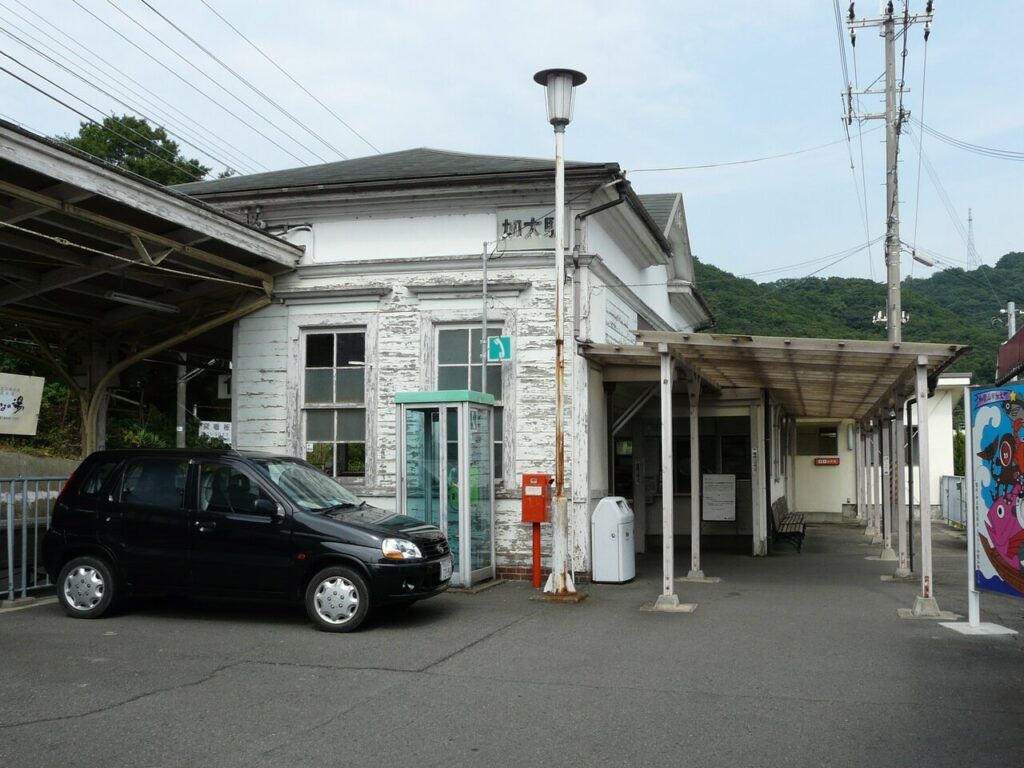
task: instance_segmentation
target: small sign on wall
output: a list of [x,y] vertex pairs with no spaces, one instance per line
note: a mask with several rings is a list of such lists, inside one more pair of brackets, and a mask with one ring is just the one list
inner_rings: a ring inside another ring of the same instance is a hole
[[36,435],[40,409],[44,378],[7,374],[0,374],[0,434],[25,435]]
[[840,463],[840,457],[818,457],[813,460],[813,464],[816,466],[838,466]]
[[204,437],[221,439],[225,444],[231,445],[232,441],[232,426],[231,422],[223,422],[201,421],[199,425],[199,435]]

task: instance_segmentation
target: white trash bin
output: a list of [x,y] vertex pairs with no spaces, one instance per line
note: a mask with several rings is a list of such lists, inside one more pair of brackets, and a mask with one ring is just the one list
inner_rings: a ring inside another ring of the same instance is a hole
[[635,578],[634,525],[634,513],[624,497],[604,497],[598,502],[592,517],[592,581],[597,582],[623,583]]

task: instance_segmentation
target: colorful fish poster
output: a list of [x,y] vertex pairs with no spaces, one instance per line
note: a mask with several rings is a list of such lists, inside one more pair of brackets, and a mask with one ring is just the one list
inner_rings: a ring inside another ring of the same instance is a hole
[[973,462],[975,559],[974,566],[975,588],[1024,598],[1024,570],[1021,565],[1024,552],[1024,383],[971,390],[970,417]]

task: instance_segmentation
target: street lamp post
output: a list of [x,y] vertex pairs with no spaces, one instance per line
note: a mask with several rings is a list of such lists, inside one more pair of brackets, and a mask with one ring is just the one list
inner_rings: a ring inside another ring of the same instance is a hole
[[565,129],[572,119],[574,88],[586,82],[586,75],[575,70],[555,68],[543,70],[535,74],[534,81],[545,86],[548,119],[554,129],[555,143],[555,350],[556,417],[555,430],[555,488],[551,572],[544,591],[558,595],[576,592],[568,565],[568,524],[567,503],[564,490],[564,430],[563,426],[564,334],[563,324],[565,267],[564,262],[565,187],[563,146]]

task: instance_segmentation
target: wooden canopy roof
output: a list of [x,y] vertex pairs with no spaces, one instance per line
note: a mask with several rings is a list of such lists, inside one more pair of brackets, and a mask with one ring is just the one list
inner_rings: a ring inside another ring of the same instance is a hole
[[664,350],[715,389],[753,388],[767,390],[792,416],[863,419],[880,408],[887,408],[890,399],[913,393],[917,364],[926,361],[930,381],[971,348],[965,345],[876,341],[645,331],[639,331],[637,345],[586,344],[582,354],[611,370],[616,381],[649,379],[660,363],[660,351]]

